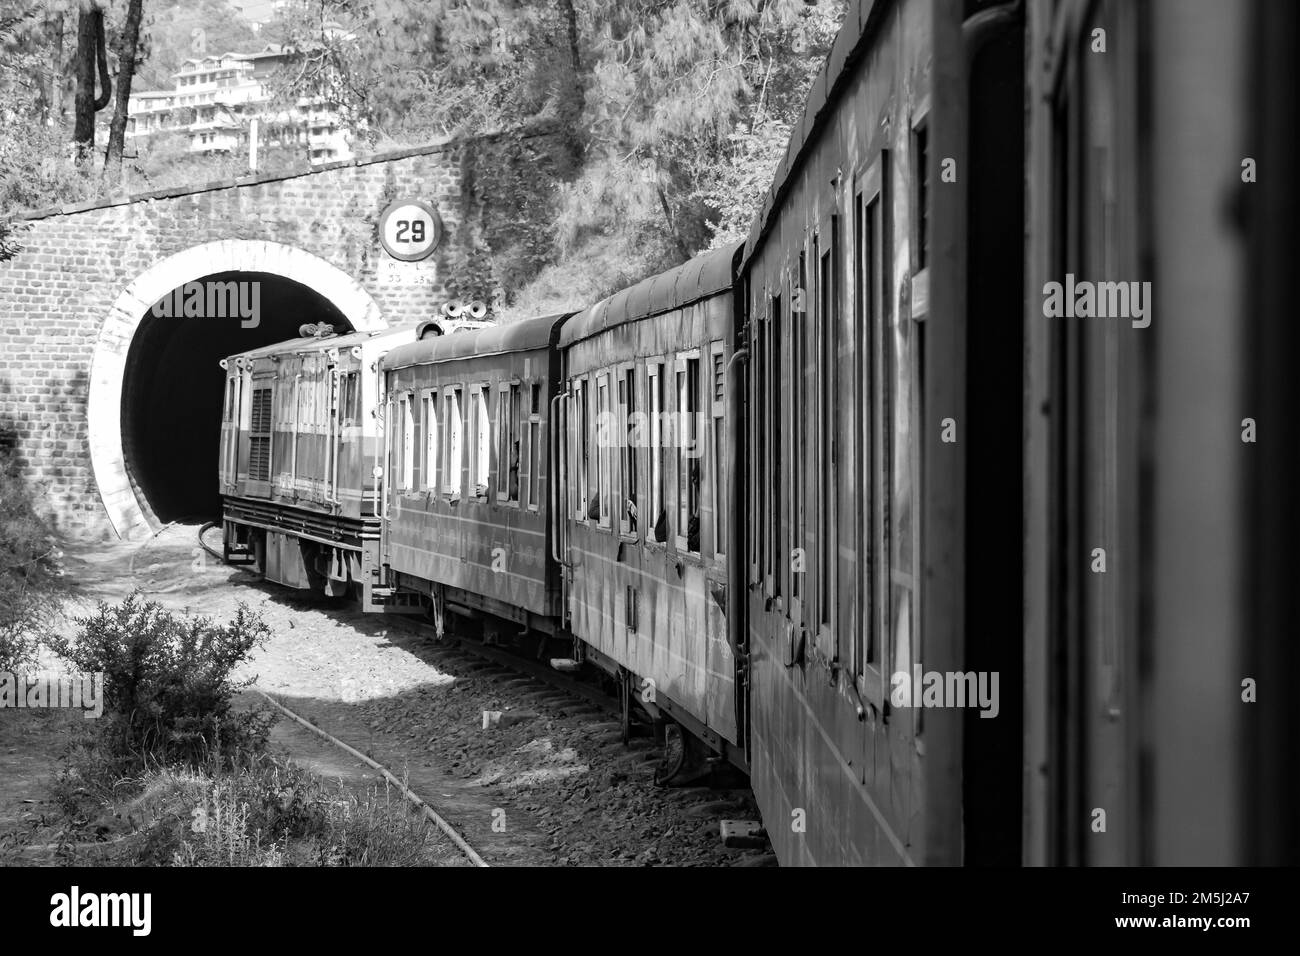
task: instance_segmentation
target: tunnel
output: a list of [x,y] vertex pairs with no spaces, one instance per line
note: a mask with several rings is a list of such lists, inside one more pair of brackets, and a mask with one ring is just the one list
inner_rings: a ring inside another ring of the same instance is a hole
[[[258,283],[239,287],[245,308],[257,303],[256,315],[245,320],[236,309],[216,308],[217,315],[158,315],[153,307],[145,312],[127,353],[123,379],[121,426],[124,462],[129,479],[144,512],[158,522],[215,520],[222,513],[217,477],[224,374],[218,363],[224,357],[297,337],[300,325],[325,322],[341,333],[353,330],[345,317],[328,299],[309,287],[285,277],[260,272],[220,272],[196,280],[200,289],[212,283]],[[161,311],[195,311],[194,285],[185,285],[172,295]],[[212,303],[233,305],[235,300],[218,298]]]

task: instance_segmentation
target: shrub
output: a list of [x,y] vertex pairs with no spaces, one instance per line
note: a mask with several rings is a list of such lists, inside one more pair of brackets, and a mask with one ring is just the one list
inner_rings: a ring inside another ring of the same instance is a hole
[[50,529],[34,509],[35,492],[21,476],[12,457],[0,448],[0,671],[19,671],[33,665],[37,640],[48,635],[48,628],[55,619],[67,588],[60,561],[62,554]]
[[54,794],[65,824],[54,835],[63,851],[58,859],[66,865],[223,866],[401,866],[463,863],[458,853],[387,783],[359,792],[323,780],[295,763],[267,752],[252,757],[240,768],[215,771],[210,767],[152,769],[114,781],[92,757],[82,768],[70,767],[56,782]]
[[93,615],[76,620],[80,630],[75,638],[50,641],[54,649],[85,672],[102,673],[105,716],[98,731],[109,755],[122,762],[122,772],[148,765],[216,763],[228,764],[264,749],[271,719],[267,714],[235,711],[232,706],[235,693],[252,681],[235,681],[231,674],[270,634],[262,618],[241,602],[231,623],[220,626],[207,617],[178,616],[135,592],[113,608],[101,602]]

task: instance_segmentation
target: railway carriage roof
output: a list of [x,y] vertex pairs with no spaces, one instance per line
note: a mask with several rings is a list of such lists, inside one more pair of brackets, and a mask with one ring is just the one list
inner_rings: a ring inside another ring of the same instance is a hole
[[400,330],[396,329],[384,329],[375,331],[351,332],[340,335],[300,337],[279,342],[243,352],[232,354],[226,358],[258,358],[281,354],[288,354],[336,348],[348,348]]
[[735,258],[743,243],[737,241],[699,255],[678,267],[643,280],[606,298],[573,316],[563,327],[560,338],[562,348],[621,324],[651,317],[680,308],[730,289],[733,283]]
[[425,365],[460,359],[543,349],[553,344],[556,329],[571,313],[561,313],[522,321],[472,330],[455,331],[400,346],[387,353],[381,360],[381,368],[387,370],[418,365]]
[[776,168],[771,186],[764,195],[745,242],[744,263],[748,261],[760,246],[803,159],[827,118],[833,111],[841,86],[850,77],[846,67],[869,45],[876,24],[890,4],[887,0],[849,0],[847,12],[830,50],[811,88],[801,117],[792,129],[786,152]]

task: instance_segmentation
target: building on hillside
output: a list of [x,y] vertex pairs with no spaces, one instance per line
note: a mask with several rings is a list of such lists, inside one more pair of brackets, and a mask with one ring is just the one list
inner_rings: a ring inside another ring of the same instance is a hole
[[247,144],[251,120],[258,119],[263,127],[258,144],[279,147],[295,146],[303,150],[314,164],[351,158],[350,133],[335,114],[304,99],[289,110],[271,108],[270,77],[293,58],[291,53],[272,43],[258,53],[228,53],[188,59],[174,75],[174,90],[133,93],[130,98],[127,137],[136,140],[165,131],[187,133],[189,153],[207,155],[233,152]]

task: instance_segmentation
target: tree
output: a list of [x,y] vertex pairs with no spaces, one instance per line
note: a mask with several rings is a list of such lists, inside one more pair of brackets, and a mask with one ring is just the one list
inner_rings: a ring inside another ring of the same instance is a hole
[[[93,150],[95,135],[95,114],[107,106],[111,95],[111,81],[108,68],[103,9],[93,0],[83,0],[78,16],[78,28],[75,61],[76,91],[74,104],[75,118],[73,141],[77,149],[77,161],[82,164],[89,159]],[[96,67],[98,67],[99,90],[96,94]]]
[[58,0],[23,0],[5,4],[0,15],[0,261],[10,257],[18,250],[18,237],[5,219],[15,210],[80,200],[94,188],[89,179],[71,160],[60,105],[66,63],[62,54],[65,32],[73,21],[71,4]]
[[143,0],[128,0],[125,22],[119,34],[116,49],[119,68],[114,113],[111,121],[108,146],[106,151],[104,173],[106,178],[115,175],[120,169],[122,158],[132,82],[137,65],[143,9]]
[[[531,195],[507,199],[538,220],[518,223],[521,232],[544,228],[552,238],[550,261],[528,271],[504,265],[496,272],[519,277],[547,272],[556,296],[576,287],[568,278],[582,275],[582,289],[608,290],[674,264],[706,246],[743,234],[844,13],[840,0],[581,0],[312,0],[287,18],[283,36],[302,57],[280,82],[285,102],[306,98],[335,109],[373,142],[425,142],[435,137],[521,129],[543,121],[553,124],[567,142],[571,163],[553,181],[539,175],[530,183]],[[569,260],[587,264],[564,271]]]

